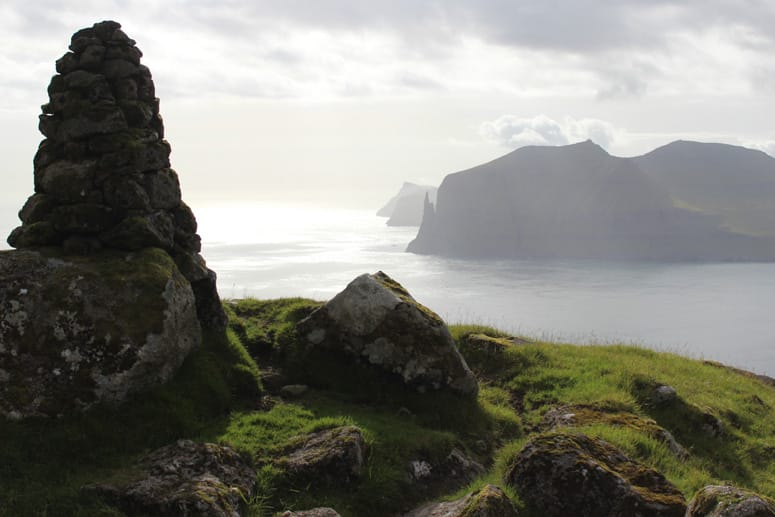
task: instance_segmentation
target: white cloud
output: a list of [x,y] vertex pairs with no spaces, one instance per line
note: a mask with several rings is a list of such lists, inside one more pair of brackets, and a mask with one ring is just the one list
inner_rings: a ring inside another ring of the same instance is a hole
[[589,139],[606,149],[610,149],[611,145],[622,135],[623,130],[606,121],[590,118],[575,119],[571,117],[565,117],[561,122],[542,114],[530,118],[523,118],[512,115],[503,115],[492,121],[483,122],[479,128],[480,135],[487,140],[511,148],[516,148],[528,145],[548,145],[552,146],[565,145]]
[[764,152],[771,156],[771,157],[775,157],[775,140],[758,140],[754,141],[746,141],[741,144],[746,147],[759,150]]

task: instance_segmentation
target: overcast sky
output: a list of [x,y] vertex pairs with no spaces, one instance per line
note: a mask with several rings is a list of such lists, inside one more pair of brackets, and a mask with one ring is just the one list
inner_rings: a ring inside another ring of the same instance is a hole
[[65,52],[73,31],[104,19],[118,20],[144,53],[143,62],[152,70],[172,151],[172,165],[180,175],[184,196],[194,206],[235,200],[296,201],[376,209],[406,180],[437,184],[449,173],[482,163],[525,144],[561,145],[591,138],[615,155],[634,156],[676,139],[729,142],[775,152],[775,40],[775,1],[545,0],[254,0],[100,1],[2,0],[0,7],[0,149],[4,178],[0,199],[0,221],[15,213],[32,190],[32,157],[41,137],[36,120],[57,58]]

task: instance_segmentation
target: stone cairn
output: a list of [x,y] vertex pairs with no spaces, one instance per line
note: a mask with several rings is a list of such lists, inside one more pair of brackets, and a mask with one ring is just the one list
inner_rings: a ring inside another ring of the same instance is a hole
[[164,129],[150,69],[139,63],[142,53],[115,21],[104,21],[74,33],[67,53],[56,61],[56,72],[48,87],[49,102],[42,106],[39,128],[44,137],[34,158],[34,193],[18,213],[23,224],[11,232],[7,243],[18,249],[42,246],[61,246],[65,253],[82,255],[105,249],[133,251],[148,247],[162,248],[170,254],[194,290],[200,322],[206,327],[225,327],[225,318],[215,286],[215,273],[208,269],[200,254],[201,246],[196,220],[190,208],[182,201],[178,176],[169,164],[170,145],[164,138]]

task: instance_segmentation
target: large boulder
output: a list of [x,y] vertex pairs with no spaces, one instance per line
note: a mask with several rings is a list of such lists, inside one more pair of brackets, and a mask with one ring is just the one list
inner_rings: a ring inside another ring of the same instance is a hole
[[86,409],[98,402],[119,403],[130,395],[166,382],[176,371],[190,351],[201,342],[201,333],[191,287],[168,254],[159,249],[151,248],[135,252],[103,251],[87,257],[63,255],[55,249],[0,251],[0,414],[13,419],[35,416],[57,416]]
[[769,498],[750,491],[732,486],[709,485],[701,489],[690,502],[687,509],[686,517],[775,517],[775,501]]
[[407,513],[403,517],[518,517],[518,512],[503,490],[496,486],[488,484],[476,491],[471,493],[460,499],[451,502],[433,503],[426,504]]
[[242,514],[242,509],[255,492],[255,470],[240,455],[230,448],[210,443],[198,443],[188,440],[180,440],[175,443],[156,450],[141,460],[138,469],[140,473],[136,480],[126,483],[89,485],[82,487],[82,492],[99,497],[130,515],[226,517],[237,517]]
[[371,275],[365,274],[357,277],[343,291],[298,324],[297,331],[307,346],[344,354],[388,373],[405,384],[420,391],[447,390],[462,396],[475,398],[478,390],[476,379],[457,349],[447,327],[438,315],[418,302],[397,282],[382,272]]
[[681,492],[660,473],[627,457],[619,449],[604,441],[581,434],[559,433],[549,433],[536,436],[525,445],[512,461],[505,474],[505,481],[515,489],[526,504],[547,517],[572,515],[580,517],[621,516],[638,516],[683,517],[686,507],[685,500]]

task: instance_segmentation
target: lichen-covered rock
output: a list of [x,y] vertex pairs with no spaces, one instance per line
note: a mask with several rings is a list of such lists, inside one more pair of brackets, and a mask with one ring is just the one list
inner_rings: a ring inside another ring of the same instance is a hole
[[0,363],[3,373],[0,377],[0,414],[10,418],[37,416],[55,416],[85,409],[98,402],[119,403],[132,394],[166,382],[174,373],[190,351],[200,343],[201,335],[191,288],[170,257],[162,250],[150,248],[134,253],[101,251],[87,257],[63,255],[55,249],[0,251]]
[[429,503],[407,513],[404,517],[518,517],[519,514],[513,504],[503,490],[494,485],[488,484],[478,490],[467,495],[463,498],[455,501],[439,503]]
[[601,424],[618,427],[625,427],[644,433],[661,442],[679,459],[685,460],[689,457],[689,453],[674,437],[669,431],[659,425],[655,420],[624,411],[620,411],[596,407],[591,405],[563,405],[551,408],[544,415],[541,424],[542,430],[555,430],[561,427],[575,427],[593,424]]
[[210,443],[196,443],[189,440],[181,440],[175,443],[156,450],[141,460],[139,467],[143,477],[132,482],[119,484],[95,484],[82,487],[83,492],[98,496],[130,515],[232,517],[241,516],[244,503],[254,495],[256,474],[254,469],[238,454],[231,448]]
[[287,473],[290,479],[318,486],[323,485],[339,485],[359,478],[363,472],[365,453],[365,442],[360,429],[354,426],[344,426],[317,432],[297,438],[288,448],[288,454],[276,461]]
[[298,511],[287,511],[281,514],[281,517],[340,517],[340,514],[331,508],[325,507],[321,507],[308,510]]
[[757,494],[751,491],[731,486],[710,485],[701,489],[690,502],[687,509],[686,517],[775,517],[775,501],[768,497]]
[[424,459],[410,460],[408,471],[410,480],[415,486],[422,487],[424,491],[436,491],[442,488],[456,488],[470,483],[480,476],[485,474],[486,470],[482,465],[469,457],[459,449],[454,448],[443,460],[432,462]]
[[685,499],[679,490],[660,473],[629,458],[614,446],[600,439],[591,438],[581,434],[559,433],[537,435],[525,445],[512,461],[505,474],[505,481],[516,490],[526,504],[547,517],[572,515],[581,517],[588,516],[597,516],[645,517],[649,516],[682,517],[686,509]]
[[475,398],[478,390],[476,379],[457,349],[446,326],[439,316],[416,301],[402,286],[382,272],[371,275],[367,274],[359,276],[331,300],[299,323],[296,330],[309,347],[316,347],[345,354],[395,376],[405,384],[421,391],[436,390],[447,390],[463,396]]
[[183,203],[177,174],[169,165],[170,144],[164,139],[164,130],[150,70],[139,63],[142,53],[114,21],[104,21],[74,33],[69,51],[56,62],[57,75],[52,78],[48,88],[49,102],[42,107],[39,128],[46,138],[40,145],[34,160],[34,193],[19,213],[22,224],[11,232],[7,241],[13,248],[24,249],[45,246],[62,246],[69,254],[88,254],[99,249],[139,250],[148,247],[160,247],[171,255],[193,288],[200,322],[205,327],[225,329],[226,320],[215,285],[215,274],[207,268],[199,252],[201,247],[195,219],[189,207]]

